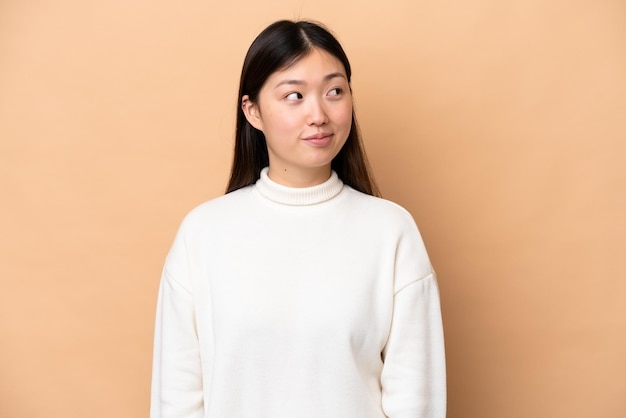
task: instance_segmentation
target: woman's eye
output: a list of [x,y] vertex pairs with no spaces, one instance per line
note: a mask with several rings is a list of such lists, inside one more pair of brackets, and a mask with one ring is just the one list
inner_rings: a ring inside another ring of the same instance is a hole
[[339,95],[344,91],[340,88],[334,88],[330,90],[328,94],[330,96],[337,96]]
[[294,92],[293,93],[289,93],[285,98],[288,100],[293,101],[297,100],[302,99],[303,96],[300,93]]

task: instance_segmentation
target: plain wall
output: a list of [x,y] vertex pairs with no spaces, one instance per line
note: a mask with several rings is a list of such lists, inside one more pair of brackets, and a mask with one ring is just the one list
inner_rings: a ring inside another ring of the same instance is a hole
[[395,0],[376,2],[322,0],[304,2],[115,0],[96,2],[74,0],[2,1],[0,8],[0,418],[143,417],[148,415],[154,313],[161,267],[180,220],[194,205],[223,193],[230,164],[238,78],[246,49],[259,31],[277,18],[317,18],[334,29],[352,61],[356,107],[370,159],[385,197],[405,206],[417,220],[440,278],[447,349],[450,418],[624,417],[626,406],[626,3],[618,0],[476,0],[467,2]]

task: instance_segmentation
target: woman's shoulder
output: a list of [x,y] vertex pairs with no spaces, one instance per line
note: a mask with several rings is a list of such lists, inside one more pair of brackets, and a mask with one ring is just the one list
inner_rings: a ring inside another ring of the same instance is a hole
[[415,221],[409,211],[399,204],[393,201],[387,199],[366,194],[358,191],[350,187],[346,187],[347,191],[350,195],[352,204],[358,206],[358,210],[374,218],[387,221],[388,222],[398,222],[402,224],[415,224]]
[[181,224],[181,228],[190,228],[194,229],[214,222],[219,222],[231,216],[236,216],[238,212],[247,207],[247,200],[251,191],[251,185],[226,194],[208,200],[196,206],[189,211],[184,218]]
[[232,232],[232,226],[236,224],[235,213],[248,205],[246,196],[250,193],[247,187],[221,196],[216,197],[198,205],[189,211],[184,217],[178,228],[174,240],[167,257],[166,267],[176,275],[183,277],[185,275],[181,271],[181,266],[185,266],[189,254],[205,254],[208,248],[226,233]]

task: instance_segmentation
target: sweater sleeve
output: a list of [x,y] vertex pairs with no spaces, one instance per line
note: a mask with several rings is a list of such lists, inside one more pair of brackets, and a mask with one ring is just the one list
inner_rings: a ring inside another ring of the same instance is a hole
[[443,333],[438,288],[434,272],[425,277],[407,284],[395,293],[394,308],[390,335],[383,351],[384,366],[381,376],[383,410],[388,418],[444,418],[446,414],[446,377]]
[[199,347],[194,314],[192,293],[172,277],[166,266],[161,281],[157,309],[154,348],[151,402],[150,418],[200,418],[204,416],[202,382]]

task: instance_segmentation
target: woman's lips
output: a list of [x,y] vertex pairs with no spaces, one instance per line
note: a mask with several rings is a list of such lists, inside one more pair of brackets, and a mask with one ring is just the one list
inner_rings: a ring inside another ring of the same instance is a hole
[[309,143],[316,146],[323,146],[327,144],[331,141],[333,134],[331,133],[318,133],[304,138],[302,139]]

